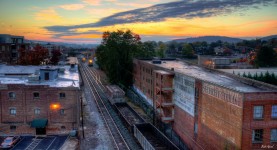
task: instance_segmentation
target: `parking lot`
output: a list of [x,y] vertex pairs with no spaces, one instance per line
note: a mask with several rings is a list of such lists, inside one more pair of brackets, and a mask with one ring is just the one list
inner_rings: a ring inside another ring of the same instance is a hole
[[36,138],[33,136],[21,136],[21,140],[11,149],[14,150],[23,150],[27,149],[42,150],[57,150],[63,145],[67,138],[67,135],[60,136],[58,135],[54,135],[52,136],[42,137]]

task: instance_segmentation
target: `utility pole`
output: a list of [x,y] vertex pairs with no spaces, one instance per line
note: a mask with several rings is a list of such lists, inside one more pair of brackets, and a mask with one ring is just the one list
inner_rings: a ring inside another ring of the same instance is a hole
[[80,97],[81,105],[81,115],[82,123],[81,121],[82,128],[82,132],[83,138],[85,138],[84,133],[84,127],[83,118],[84,120],[83,115],[83,104],[82,97]]

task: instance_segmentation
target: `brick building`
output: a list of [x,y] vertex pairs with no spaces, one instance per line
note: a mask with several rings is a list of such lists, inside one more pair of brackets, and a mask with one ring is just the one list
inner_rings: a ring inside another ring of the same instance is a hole
[[20,48],[26,48],[29,46],[28,44],[24,43],[24,37],[22,36],[16,36],[5,34],[0,34],[0,63],[12,64],[16,64],[18,61],[19,54],[18,52]]
[[44,134],[50,134],[67,133],[73,129],[78,129],[79,125],[79,117],[80,107],[79,100],[80,96],[79,75],[77,65],[67,66],[54,66],[50,67],[42,66],[12,66],[0,65],[0,112],[1,110],[0,119],[0,135],[21,134],[31,134],[35,135]]
[[210,149],[214,150],[229,149],[260,149],[263,147],[271,147],[277,144],[277,87],[263,83],[235,76],[231,74],[221,72],[214,70],[206,69],[176,60],[164,60],[160,61],[140,60],[134,59],[134,88],[137,93],[144,97],[145,101],[155,108],[156,115],[159,116],[160,120],[172,126],[173,130],[177,133],[190,149]]

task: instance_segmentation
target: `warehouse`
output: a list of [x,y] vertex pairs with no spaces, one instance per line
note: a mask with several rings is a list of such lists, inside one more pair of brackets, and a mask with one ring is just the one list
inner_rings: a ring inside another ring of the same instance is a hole
[[41,135],[50,134],[68,133],[71,129],[78,129],[79,119],[79,98],[80,94],[79,77],[77,66],[41,66],[14,66],[0,65],[0,96],[1,100],[0,106],[1,110],[0,121],[0,135],[23,134]]
[[162,60],[158,61],[146,60],[140,60],[134,59],[134,90],[143,97],[145,97],[145,101],[155,108],[157,114],[164,123],[171,125],[173,129],[191,149],[223,149],[227,148],[236,149],[251,149],[260,148],[264,145],[273,145],[277,140],[277,87],[247,79],[242,78],[234,75],[209,69],[205,69],[197,66],[188,64],[182,61],[174,60]]

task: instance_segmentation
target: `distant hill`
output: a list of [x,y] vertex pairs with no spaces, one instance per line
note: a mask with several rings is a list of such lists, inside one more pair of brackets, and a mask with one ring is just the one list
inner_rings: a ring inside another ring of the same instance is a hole
[[199,42],[206,41],[208,43],[217,42],[215,41],[221,40],[222,42],[235,43],[241,42],[243,39],[229,37],[221,36],[204,36],[200,37],[196,37],[192,38],[180,39],[172,40],[178,42],[178,43],[181,42],[179,43],[183,42],[188,43]]
[[272,36],[267,36],[260,39],[263,41],[265,41],[275,38],[277,39],[277,35],[270,35]]
[[62,46],[74,48],[95,48],[100,44],[78,44],[72,43],[56,42],[41,41],[29,40],[25,40],[25,43],[32,43],[45,44],[50,43],[50,44]]

